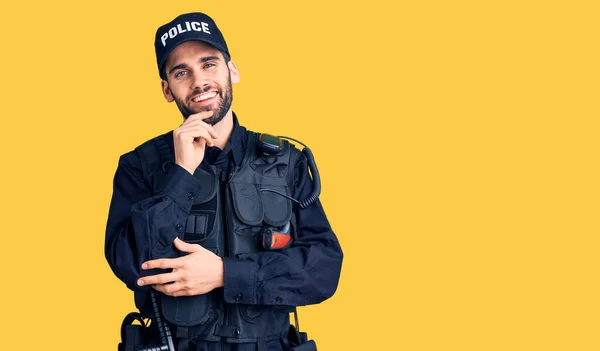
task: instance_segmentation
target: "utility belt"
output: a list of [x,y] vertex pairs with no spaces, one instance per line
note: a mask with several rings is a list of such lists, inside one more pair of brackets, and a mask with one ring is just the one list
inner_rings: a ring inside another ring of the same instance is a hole
[[[175,345],[169,324],[163,321],[158,306],[157,297],[158,293],[153,291],[151,294],[152,303],[155,314],[153,318],[143,316],[139,313],[135,312],[130,313],[126,316],[121,325],[121,341],[118,345],[118,351],[177,351]],[[298,318],[296,308],[293,309],[295,324],[290,324],[287,333],[287,339],[289,347],[286,351],[317,351],[316,343],[312,340],[308,340],[308,335],[304,332],[300,332]],[[194,333],[185,327],[177,327],[176,338],[189,340],[189,335]],[[267,337],[256,341],[258,351],[265,351],[265,342],[270,341],[269,337]],[[279,338],[278,334],[273,338]]]

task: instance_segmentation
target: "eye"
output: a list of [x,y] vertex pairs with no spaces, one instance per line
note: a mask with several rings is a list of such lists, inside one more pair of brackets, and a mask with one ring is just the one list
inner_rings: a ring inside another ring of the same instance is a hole
[[177,78],[183,77],[183,76],[188,73],[185,71],[180,71],[178,72],[174,75]]
[[216,64],[211,62],[207,62],[204,66],[204,68],[208,68],[215,67],[216,65]]

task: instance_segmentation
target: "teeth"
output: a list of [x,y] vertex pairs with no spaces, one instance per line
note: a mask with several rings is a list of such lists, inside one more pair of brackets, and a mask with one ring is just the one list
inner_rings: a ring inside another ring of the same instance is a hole
[[194,100],[192,101],[197,102],[202,101],[213,97],[217,95],[216,94],[215,92],[208,92],[210,93],[205,93],[198,96],[192,99]]

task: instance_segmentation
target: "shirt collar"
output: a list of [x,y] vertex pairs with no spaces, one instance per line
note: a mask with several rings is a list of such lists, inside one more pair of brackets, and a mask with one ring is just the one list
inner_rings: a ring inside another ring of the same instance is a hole
[[208,159],[210,163],[219,163],[219,159],[226,157],[231,153],[234,161],[236,165],[240,165],[245,154],[247,136],[246,135],[246,129],[240,125],[237,117],[235,113],[233,113],[233,130],[227,143],[222,151],[217,147],[207,147],[205,153],[205,159],[208,155]]
[[245,154],[246,144],[246,129],[240,125],[236,114],[232,111],[233,117],[233,130],[230,138],[223,151],[227,154],[232,151],[234,160],[236,165],[240,165],[242,161]]

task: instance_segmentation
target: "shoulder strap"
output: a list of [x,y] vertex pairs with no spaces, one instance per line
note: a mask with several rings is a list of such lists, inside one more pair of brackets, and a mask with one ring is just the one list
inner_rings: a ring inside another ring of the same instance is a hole
[[168,142],[168,134],[163,134],[157,138],[153,139],[153,143],[158,151],[160,159],[162,171],[166,173],[171,163],[174,163],[174,152],[170,146]]
[[167,170],[168,163],[174,162],[174,153],[170,145],[169,132],[158,136],[136,147],[135,150],[140,158],[144,176],[148,177],[157,170],[162,169],[165,173]]
[[288,184],[290,187],[290,191],[293,193],[295,186],[295,166],[298,161],[299,157],[301,153],[297,150],[293,144],[289,143],[289,141],[285,140],[283,141],[288,144],[290,149],[290,156],[288,176]]
[[247,135],[247,142],[246,146],[245,155],[243,159],[242,164],[245,165],[253,160],[254,158],[253,156],[256,154],[259,146],[259,134],[255,132],[248,130],[247,129],[248,134]]

